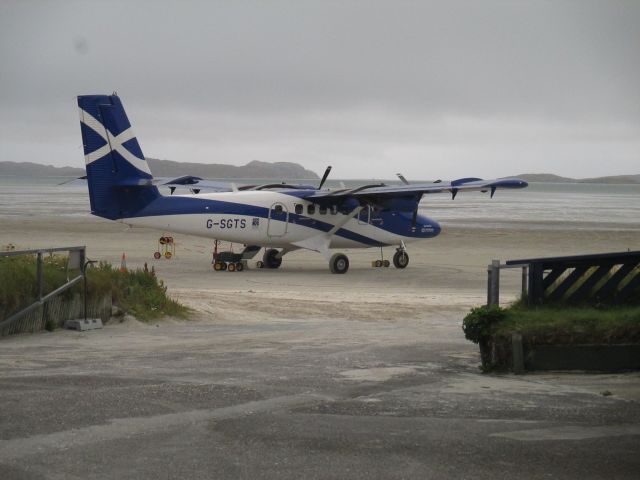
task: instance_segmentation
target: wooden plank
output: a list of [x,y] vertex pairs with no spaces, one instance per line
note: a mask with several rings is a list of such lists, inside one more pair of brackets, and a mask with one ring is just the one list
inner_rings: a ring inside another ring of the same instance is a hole
[[567,267],[556,267],[544,278],[542,286],[545,291],[567,270]]
[[528,302],[529,305],[534,305],[541,304],[544,298],[543,277],[544,270],[541,263],[532,263],[529,267]]
[[567,299],[570,302],[579,302],[585,300],[591,296],[590,294],[595,285],[610,272],[614,265],[609,264],[597,268],[581,286],[570,295]]
[[612,276],[598,291],[593,293],[593,298],[604,303],[610,302],[615,298],[620,282],[640,264],[638,261],[623,264]]
[[636,297],[640,288],[640,272],[637,272],[633,278],[621,289],[615,297],[619,302],[624,302],[631,298],[635,293]]
[[564,295],[587,271],[589,267],[578,267],[580,268],[575,268],[573,272],[558,285],[547,297],[548,300],[553,301],[557,301],[561,300]]
[[627,251],[625,252],[616,252],[600,254],[579,255],[559,257],[548,257],[528,259],[508,260],[505,264],[512,265],[538,263],[543,263],[547,266],[555,263],[570,264],[573,262],[578,263],[587,263],[593,266],[599,265],[599,262],[616,263],[620,264],[637,259],[640,261],[640,251]]

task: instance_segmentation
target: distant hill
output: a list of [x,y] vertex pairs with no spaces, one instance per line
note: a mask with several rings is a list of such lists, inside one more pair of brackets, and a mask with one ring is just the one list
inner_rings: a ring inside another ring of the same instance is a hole
[[2,161],[0,164],[0,175],[5,176],[21,176],[28,177],[32,176],[45,177],[49,176],[72,177],[77,177],[85,174],[84,168],[66,167],[58,167],[28,162],[18,162]]
[[589,178],[579,179],[564,177],[552,174],[540,173],[542,174],[525,174],[515,175],[514,177],[520,178],[529,182],[560,183],[583,183],[592,184],[596,183],[605,184],[640,184],[640,175],[627,175],[609,176]]
[[[241,178],[252,179],[294,180],[305,179],[319,179],[318,175],[296,163],[286,162],[270,162],[252,161],[243,166],[237,166],[225,164],[213,164],[187,163],[147,158],[154,175],[160,177],[171,177],[185,175],[199,176],[204,178],[237,179]],[[85,168],[65,167],[58,167],[30,162],[18,162],[0,161],[0,176],[77,177],[85,175]],[[528,173],[513,176],[531,182],[558,183],[592,183],[615,184],[640,184],[640,175],[622,175],[577,179],[545,173]]]
[[[318,175],[314,172],[306,169],[299,164],[287,162],[276,162],[272,163],[253,161],[243,166],[236,166],[224,164],[212,164],[186,163],[148,158],[150,168],[154,175],[161,177],[187,175],[192,175],[207,178],[237,178],[270,179],[282,180],[287,179],[319,179]],[[57,167],[29,162],[11,162],[5,161],[0,163],[0,176],[30,176],[45,177],[49,176],[72,177],[77,177],[85,175],[85,168],[65,167]]]
[[290,179],[317,179],[320,177],[314,172],[306,169],[297,163],[285,162],[263,162],[254,160],[243,166],[237,166],[225,164],[214,164],[186,163],[147,158],[150,168],[154,175],[164,177],[168,176],[189,175],[199,176],[205,178],[240,178],[263,179],[275,179],[279,180]]

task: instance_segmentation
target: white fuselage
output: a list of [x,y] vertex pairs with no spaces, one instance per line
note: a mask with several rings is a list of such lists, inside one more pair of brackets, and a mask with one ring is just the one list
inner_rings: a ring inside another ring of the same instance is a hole
[[[364,248],[373,246],[371,241],[389,245],[418,240],[419,238],[400,235],[382,228],[382,219],[376,219],[374,214],[356,215],[346,215],[333,209],[322,209],[310,202],[292,195],[269,191],[237,191],[199,194],[195,195],[175,195],[170,198],[193,198],[225,203],[213,203],[204,207],[202,213],[184,213],[168,215],[158,215],[124,218],[119,221],[132,226],[154,228],[160,230],[206,237],[230,242],[273,247],[286,247],[298,242],[323,234],[332,226],[339,225],[349,238],[344,235],[332,235],[329,248]],[[309,213],[310,204],[315,212]]]

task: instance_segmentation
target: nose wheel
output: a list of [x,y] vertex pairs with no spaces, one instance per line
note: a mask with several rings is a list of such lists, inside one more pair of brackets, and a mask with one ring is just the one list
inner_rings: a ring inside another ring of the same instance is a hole
[[396,268],[401,269],[406,268],[409,263],[409,258],[408,254],[405,249],[399,247],[393,257],[393,263]]

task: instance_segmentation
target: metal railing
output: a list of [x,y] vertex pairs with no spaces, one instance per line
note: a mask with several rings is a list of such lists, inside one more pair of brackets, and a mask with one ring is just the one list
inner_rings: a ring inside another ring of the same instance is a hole
[[[4,319],[0,320],[0,335],[5,331],[9,330],[13,324],[31,312],[45,305],[48,301],[77,284],[85,278],[85,270],[86,246],[74,246],[72,247],[62,247],[41,249],[4,251],[0,252],[0,257],[22,256],[29,255],[36,255],[36,279],[37,283],[36,290],[36,300],[28,306]],[[80,274],[71,279],[67,279],[67,282],[44,295],[44,254],[52,254],[55,252],[69,252],[69,257],[67,265],[67,269],[78,269]],[[86,299],[85,301],[85,311],[86,309]]]
[[503,269],[512,269],[519,268],[522,270],[521,275],[521,294],[522,298],[526,298],[528,283],[527,278],[529,266],[525,264],[523,265],[508,265],[509,261],[505,264],[501,264],[500,260],[492,260],[492,263],[488,265],[487,270],[488,275],[487,286],[487,305],[499,305],[500,289],[500,271]]

